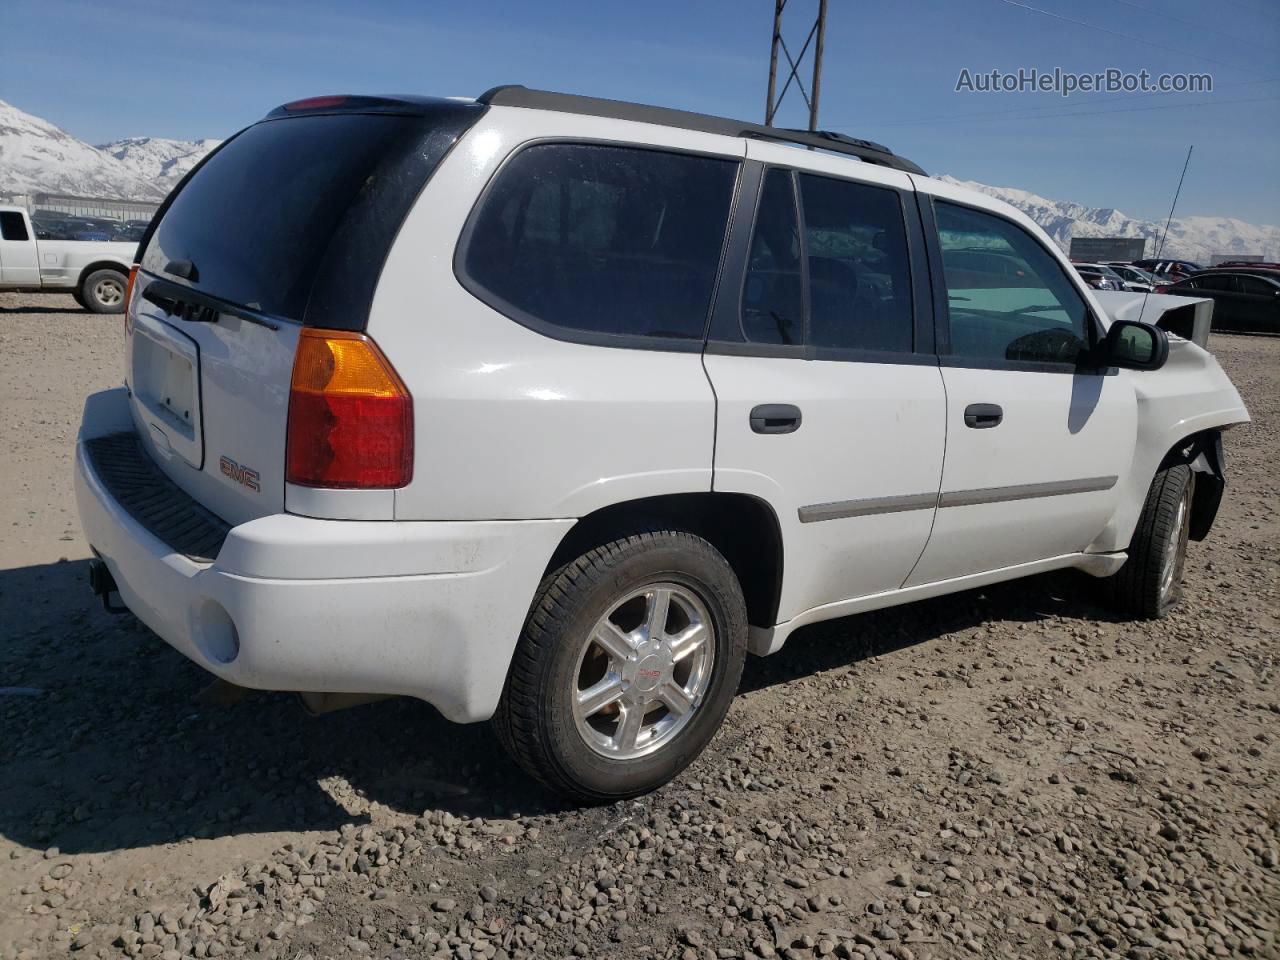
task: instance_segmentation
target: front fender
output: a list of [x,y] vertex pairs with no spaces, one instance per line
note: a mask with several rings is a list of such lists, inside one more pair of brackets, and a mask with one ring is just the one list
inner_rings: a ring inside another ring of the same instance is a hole
[[[1240,395],[1213,355],[1192,342],[1179,339],[1171,341],[1168,362],[1158,371],[1130,373],[1138,405],[1133,462],[1121,485],[1122,489],[1116,514],[1095,542],[1088,547],[1089,552],[1109,552],[1127,549],[1137,524],[1150,485],[1156,473],[1169,456],[1187,448],[1192,437],[1220,432],[1225,428],[1251,420]],[[1201,448],[1197,447],[1191,459],[1195,461]],[[1204,472],[1213,475],[1206,460]]]

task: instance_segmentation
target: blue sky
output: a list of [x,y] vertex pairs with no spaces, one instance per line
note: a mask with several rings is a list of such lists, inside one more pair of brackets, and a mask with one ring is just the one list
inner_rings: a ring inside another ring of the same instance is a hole
[[[1231,216],[1257,223],[1280,223],[1280,2],[1268,0],[831,0],[820,125],[885,143],[930,170],[1155,219],[1165,217],[1188,144],[1196,148],[1177,214]],[[581,2],[577,0],[448,3],[390,0],[181,3],[174,0],[4,0],[4,53],[0,60],[0,97],[93,143],[134,135],[190,138],[224,136],[291,98],[330,92],[407,92],[467,96],[504,82],[655,103],[758,121],[763,118],[772,0]],[[1082,73],[1107,69],[1212,73],[1214,92],[1145,96],[1130,94],[956,93],[959,72],[1055,68]],[[797,49],[818,0],[789,0],[783,33]],[[808,119],[793,90],[777,122],[802,126]]]

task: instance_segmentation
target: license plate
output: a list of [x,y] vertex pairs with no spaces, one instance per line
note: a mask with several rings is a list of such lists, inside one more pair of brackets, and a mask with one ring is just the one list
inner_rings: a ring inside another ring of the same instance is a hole
[[159,431],[170,448],[197,468],[201,466],[202,453],[199,400],[199,353],[194,341],[165,324],[149,318],[138,317],[134,324],[131,385],[137,405],[153,436]]

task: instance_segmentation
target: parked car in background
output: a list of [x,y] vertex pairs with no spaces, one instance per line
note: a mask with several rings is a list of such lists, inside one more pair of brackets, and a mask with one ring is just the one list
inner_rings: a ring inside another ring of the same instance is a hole
[[1174,277],[1183,277],[1204,270],[1203,266],[1190,261],[1173,259],[1144,259],[1132,261],[1133,265],[1157,274],[1162,274]]
[[679,773],[713,738],[739,685],[745,653],[772,654],[805,624],[1068,567],[1107,579],[1109,597],[1128,617],[1160,618],[1178,601],[1187,544],[1209,534],[1225,484],[1221,429],[1249,418],[1237,391],[1203,343],[1108,315],[1048,235],[1011,205],[939,179],[876,143],[606,100],[501,86],[474,100],[334,95],[287,104],[225,142],[166,200],[140,258],[124,325],[127,385],[88,398],[76,450],[76,492],[95,591],[121,600],[174,648],[230,685],[304,691],[312,704],[359,694],[414,695],[459,723],[493,719],[498,738],[528,773],[575,799],[605,803],[651,790]]
[[958,248],[949,252],[948,269],[953,279],[984,286],[1015,287],[1024,286],[1033,280],[1026,271],[1026,266],[1024,262],[1003,252],[986,249],[964,249]]
[[64,236],[68,239],[54,239],[45,231],[37,231],[25,207],[0,206],[0,289],[39,293],[71,293],[81,306],[98,313],[121,313],[124,307],[128,277],[138,243],[112,241],[109,233],[95,229],[90,223]]
[[1280,270],[1280,262],[1270,261],[1249,261],[1241,260],[1239,261],[1224,261],[1218,264],[1213,265],[1208,269],[1240,269],[1251,270],[1255,269],[1272,270]]
[[1211,273],[1223,271],[1239,274],[1249,274],[1267,277],[1280,277],[1280,267],[1265,263],[1261,264],[1248,264],[1240,266],[1229,266],[1220,265],[1209,268],[1205,273]]
[[1215,269],[1202,272],[1156,289],[1161,293],[1211,298],[1214,302],[1212,325],[1213,329],[1280,333],[1280,272],[1270,275]]
[[1123,279],[1128,290],[1139,292],[1151,292],[1157,286],[1166,281],[1143,269],[1127,263],[1108,263],[1104,264]]
[[1125,282],[1120,275],[1108,267],[1100,264],[1090,263],[1079,263],[1073,262],[1073,266],[1077,272],[1091,288],[1099,290],[1123,290],[1127,289]]

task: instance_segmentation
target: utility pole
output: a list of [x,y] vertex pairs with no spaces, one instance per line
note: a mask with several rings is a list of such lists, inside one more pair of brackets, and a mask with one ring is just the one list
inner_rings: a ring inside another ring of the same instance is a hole
[[[821,87],[821,73],[823,61],[828,0],[818,0],[817,14],[797,57],[793,57],[782,35],[782,14],[789,0],[775,0],[775,4],[765,116],[765,125],[772,125],[778,108],[794,80],[801,97],[809,109],[809,130],[817,130],[818,113]],[[805,88],[799,74],[799,68],[816,37],[816,42],[812,58],[811,95]],[[781,90],[775,97],[779,53],[780,49],[790,68],[788,77]]]

